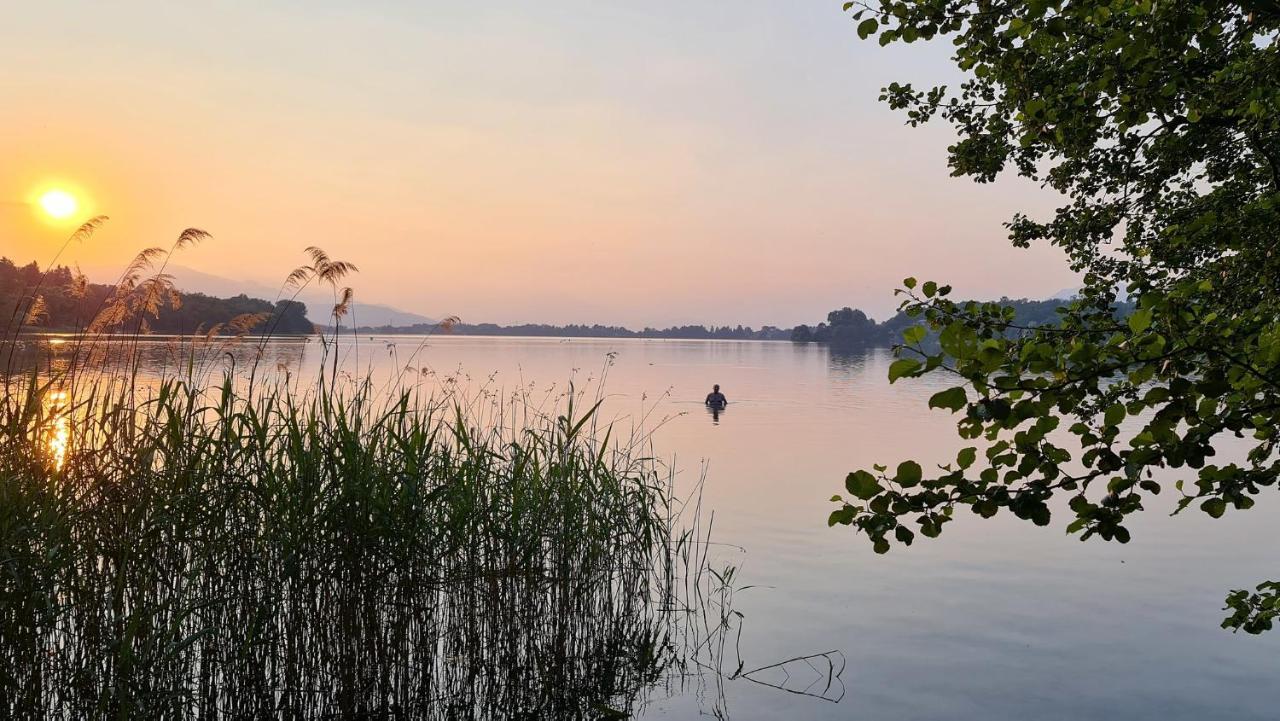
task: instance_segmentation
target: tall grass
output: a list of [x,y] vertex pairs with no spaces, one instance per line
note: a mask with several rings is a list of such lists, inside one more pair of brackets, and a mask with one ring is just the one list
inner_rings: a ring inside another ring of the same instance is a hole
[[0,402],[0,695],[11,718],[585,717],[632,705],[673,656],[670,609],[680,605],[673,567],[680,553],[668,475],[659,464],[594,426],[594,408],[576,407],[574,395],[554,414],[509,401],[480,406],[404,392],[379,399],[367,382],[341,391],[323,383],[305,394],[276,382],[248,397],[230,377],[207,388],[169,377],[141,391],[125,378],[84,385],[67,409],[50,402],[57,385],[32,374]]

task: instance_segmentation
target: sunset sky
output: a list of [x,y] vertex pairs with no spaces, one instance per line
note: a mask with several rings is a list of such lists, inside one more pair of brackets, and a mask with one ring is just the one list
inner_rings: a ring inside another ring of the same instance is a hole
[[1049,192],[1012,179],[986,186],[948,177],[944,150],[951,136],[943,125],[913,130],[876,98],[889,81],[955,82],[945,43],[884,48],[859,39],[839,0],[704,2],[333,2],[205,3],[12,2],[4,10],[0,47],[0,256],[44,263],[72,227],[38,216],[32,193],[57,185],[78,196],[80,214],[107,213],[111,223],[67,258],[101,280],[143,246],[167,244],[187,225],[209,230],[214,238],[177,262],[216,275],[273,284],[303,260],[302,248],[314,244],[357,264],[356,297],[434,316],[456,314],[470,322],[601,322],[633,326],[702,323],[788,326],[818,320],[832,307],[854,304],[883,319],[897,305],[891,292],[905,275],[949,281],[963,297],[1045,297],[1076,283],[1056,249],[1012,249],[1000,224],[1018,209],[1042,212],[1054,207]]

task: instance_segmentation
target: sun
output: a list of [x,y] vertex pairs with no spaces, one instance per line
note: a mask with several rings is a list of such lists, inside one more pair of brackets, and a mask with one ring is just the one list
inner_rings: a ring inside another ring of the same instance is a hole
[[66,219],[76,212],[78,208],[78,201],[69,193],[60,189],[52,189],[43,193],[39,198],[38,203],[45,213],[53,219]]

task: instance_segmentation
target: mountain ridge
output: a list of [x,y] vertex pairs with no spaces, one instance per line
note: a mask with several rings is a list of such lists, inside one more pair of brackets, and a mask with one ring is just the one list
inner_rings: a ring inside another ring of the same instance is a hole
[[[245,294],[270,299],[275,298],[280,292],[280,286],[273,287],[254,281],[239,281],[174,263],[169,270],[177,287],[189,292],[196,292],[219,297]],[[363,302],[357,292],[353,306],[354,311],[351,315],[359,325],[382,326],[411,326],[417,324],[436,324],[436,320],[431,317],[382,304]],[[319,326],[329,324],[333,301],[321,289],[306,289],[296,298],[307,307],[307,316]]]

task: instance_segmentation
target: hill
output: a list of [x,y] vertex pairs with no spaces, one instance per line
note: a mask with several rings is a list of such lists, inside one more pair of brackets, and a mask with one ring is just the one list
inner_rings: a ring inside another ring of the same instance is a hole
[[[176,264],[169,267],[176,285],[186,291],[220,297],[244,294],[264,298],[276,298],[280,291],[280,287],[249,281],[235,280]],[[345,321],[349,323],[353,320],[361,325],[378,326],[409,326],[417,324],[434,325],[437,321],[430,317],[381,304],[363,302],[358,292],[351,312]],[[311,288],[303,291],[296,299],[306,305],[306,315],[322,323],[327,322],[333,305],[331,297],[322,289]]]

